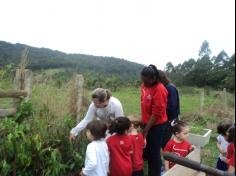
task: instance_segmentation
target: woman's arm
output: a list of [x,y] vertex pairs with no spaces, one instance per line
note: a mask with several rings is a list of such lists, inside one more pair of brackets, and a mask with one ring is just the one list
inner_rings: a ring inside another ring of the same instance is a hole
[[155,124],[157,117],[153,115],[152,115],[150,119],[146,125],[143,131],[143,135],[145,139],[146,138],[151,127]]
[[161,119],[164,111],[165,113],[166,111],[166,106],[164,106],[165,100],[167,100],[167,97],[165,97],[162,91],[163,90],[157,89],[155,95],[153,97],[151,111],[152,111],[152,115],[149,120],[143,132],[144,137],[146,138],[149,131],[152,126],[154,126],[157,120],[157,119]]
[[83,130],[85,129],[89,122],[90,123],[92,121],[95,116],[95,107],[93,103],[92,103],[89,108],[87,113],[85,117],[76,127],[72,129],[70,133],[71,133],[70,139],[73,140],[74,140],[77,135]]

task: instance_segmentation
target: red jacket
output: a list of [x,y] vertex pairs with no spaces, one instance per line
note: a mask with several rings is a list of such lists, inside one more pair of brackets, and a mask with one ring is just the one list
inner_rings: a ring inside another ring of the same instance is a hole
[[127,135],[122,135],[124,136],[118,135],[113,135],[107,139],[107,142],[110,154],[110,176],[132,176],[133,169],[132,168],[132,154],[133,156],[132,142],[129,136]]
[[142,119],[144,124],[147,124],[151,116],[154,115],[157,117],[156,123],[153,125],[159,125],[164,123],[167,122],[168,119],[166,110],[167,108],[168,92],[165,87],[162,83],[159,83],[153,87],[146,87],[143,85],[142,84],[141,103]]
[[[191,144],[187,141],[183,141],[182,143],[178,143],[176,142],[172,139],[171,139],[166,146],[164,150],[164,153],[170,152],[171,153],[181,157],[185,157],[191,152],[193,148]],[[172,168],[175,164],[171,162],[169,164],[169,168]]]
[[131,141],[132,139],[133,149],[133,159],[132,157],[133,163],[133,170],[134,172],[141,171],[144,169],[143,152],[145,145],[145,141],[143,135],[140,133],[136,135],[130,135]]

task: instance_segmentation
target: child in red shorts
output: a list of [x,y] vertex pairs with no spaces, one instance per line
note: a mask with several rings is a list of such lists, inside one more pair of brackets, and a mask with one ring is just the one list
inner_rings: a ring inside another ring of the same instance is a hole
[[[178,121],[175,125],[174,123],[173,130],[174,138],[169,141],[166,146],[164,150],[164,154],[165,153],[169,152],[177,155],[181,157],[185,157],[193,150],[193,146],[187,140],[187,139],[189,135],[189,128],[186,122]],[[165,170],[167,171],[173,167],[174,167],[175,163],[172,163],[168,161],[165,161]]]

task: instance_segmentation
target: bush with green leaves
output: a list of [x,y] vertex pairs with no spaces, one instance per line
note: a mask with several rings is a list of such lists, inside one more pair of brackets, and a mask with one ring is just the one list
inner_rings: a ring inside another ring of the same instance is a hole
[[[64,122],[61,126],[61,129],[57,128],[54,136],[47,138],[40,133],[40,130],[35,130],[35,123],[31,123],[30,119],[26,117],[32,116],[33,111],[32,104],[24,102],[21,106],[15,118],[9,118],[0,119],[0,175],[3,176],[13,175],[18,176],[29,176],[33,175],[42,176],[55,176],[74,175],[79,172],[83,165],[84,154],[86,149],[87,141],[84,136],[80,138],[80,143],[76,142],[69,142],[67,135],[69,135],[64,131],[69,131],[74,122],[69,116],[64,118]],[[47,131],[48,134],[51,131]]]

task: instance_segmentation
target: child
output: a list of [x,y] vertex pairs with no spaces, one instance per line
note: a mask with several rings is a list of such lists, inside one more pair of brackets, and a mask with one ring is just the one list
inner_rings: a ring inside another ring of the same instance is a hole
[[144,176],[144,166],[143,155],[143,151],[145,147],[145,140],[142,134],[142,133],[139,132],[139,129],[141,129],[141,122],[137,120],[139,118],[135,117],[129,117],[129,120],[130,118],[132,124],[131,125],[130,132],[129,130],[129,135],[132,141],[133,149],[133,159],[132,157],[133,163],[133,176]]
[[229,145],[230,144],[226,141],[227,137],[227,133],[228,129],[234,124],[229,120],[222,120],[224,121],[220,122],[219,126],[217,127],[217,131],[219,135],[217,138],[217,146],[219,150],[220,154],[218,159],[216,168],[223,171],[227,171],[228,170],[228,166],[224,161],[224,159],[227,155],[227,149]]
[[88,124],[87,127],[87,134],[86,132],[87,137],[91,142],[87,147],[85,163],[85,168],[82,169],[81,176],[107,176],[109,172],[109,154],[108,147],[104,139],[107,128],[106,124],[101,121],[96,120],[98,121],[93,121]]
[[110,134],[114,134],[108,138],[107,141],[108,146],[110,153],[110,176],[132,176],[132,171],[133,173],[132,166],[132,152],[133,154],[132,146],[132,142],[128,134],[129,128],[130,130],[131,123],[129,119],[125,117],[122,117],[115,119],[112,123],[110,127]]
[[[165,153],[169,152],[175,154],[182,157],[186,157],[193,149],[193,147],[187,140],[187,139],[189,135],[189,129],[188,124],[182,121],[178,121],[175,125],[174,123],[173,130],[174,138],[169,141],[166,146],[164,150],[164,154]],[[165,161],[165,170],[167,171],[172,168],[175,164],[167,161]]]
[[228,147],[227,154],[227,158],[226,162],[228,165],[228,172],[231,173],[235,173],[235,126],[233,126],[228,130],[227,135],[227,141],[230,143]]

